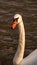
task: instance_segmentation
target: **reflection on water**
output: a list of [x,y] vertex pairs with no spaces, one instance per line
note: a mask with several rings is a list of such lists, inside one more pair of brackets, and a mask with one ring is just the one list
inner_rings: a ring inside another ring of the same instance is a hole
[[[32,53],[32,50],[37,48],[37,0],[31,1],[33,0],[25,0],[27,1],[23,0],[17,0],[19,1],[15,0],[0,0],[0,62],[1,60],[0,65],[11,65],[12,65],[12,61],[14,54],[16,51],[18,43],[19,37],[18,26],[15,30],[11,30],[10,26],[11,26],[13,16],[15,13],[19,13],[23,16],[24,24],[26,31],[26,50],[25,55],[28,55],[31,51]],[[1,63],[2,63],[3,64],[1,64]]]

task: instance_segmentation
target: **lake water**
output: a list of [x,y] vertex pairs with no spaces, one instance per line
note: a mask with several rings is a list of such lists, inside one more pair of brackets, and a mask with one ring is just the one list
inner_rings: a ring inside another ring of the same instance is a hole
[[0,65],[12,65],[12,61],[17,48],[19,39],[19,35],[18,26],[17,27],[15,30],[11,30],[11,25],[13,17],[14,14],[17,13],[21,14],[23,17],[24,24],[26,32],[26,50],[24,56],[28,55],[30,53],[35,49],[37,48],[37,0],[0,0]]

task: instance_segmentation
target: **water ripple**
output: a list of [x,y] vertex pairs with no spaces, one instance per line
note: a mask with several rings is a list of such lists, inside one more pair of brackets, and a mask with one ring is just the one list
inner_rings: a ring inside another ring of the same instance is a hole
[[2,6],[2,4],[6,6],[12,6],[10,5],[17,6],[23,6],[23,3],[18,3],[14,1],[9,2],[1,1],[0,2]]
[[3,29],[0,29],[0,32],[7,33],[7,31]]

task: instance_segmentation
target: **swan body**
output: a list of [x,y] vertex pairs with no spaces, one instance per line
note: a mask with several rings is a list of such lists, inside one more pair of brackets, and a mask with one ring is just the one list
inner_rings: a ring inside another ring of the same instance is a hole
[[37,49],[35,50],[25,58],[21,61],[19,65],[37,65]]
[[23,57],[25,49],[25,31],[23,22],[22,17],[20,14],[15,14],[14,17],[13,24],[12,22],[11,28],[13,28],[14,29],[18,23],[19,29],[19,43],[16,54],[15,55],[13,59],[13,65],[37,65],[37,49],[25,58],[23,60]]

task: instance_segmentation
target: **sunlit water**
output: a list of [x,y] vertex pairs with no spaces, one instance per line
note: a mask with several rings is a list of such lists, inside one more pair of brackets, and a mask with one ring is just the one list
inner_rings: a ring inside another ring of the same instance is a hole
[[33,0],[25,0],[27,1],[23,0],[17,0],[19,1],[15,0],[0,0],[0,65],[12,65],[12,61],[14,54],[16,51],[18,43],[19,37],[18,25],[17,28],[15,30],[11,30],[11,25],[14,13],[15,14],[16,13],[20,13],[23,17],[24,24],[26,32],[26,49],[25,56],[32,52],[32,50],[37,48],[37,0],[31,1]]

